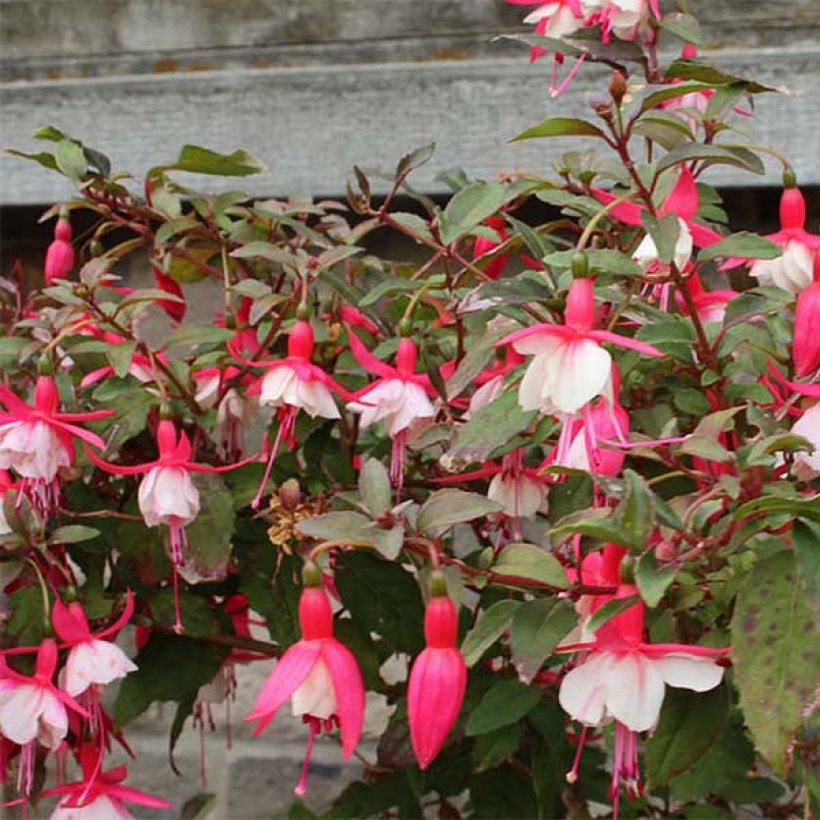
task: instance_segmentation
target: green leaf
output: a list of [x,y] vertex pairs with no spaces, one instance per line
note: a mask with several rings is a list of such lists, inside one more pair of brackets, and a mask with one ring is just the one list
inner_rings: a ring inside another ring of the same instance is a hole
[[403,178],[412,171],[425,164],[432,158],[436,148],[436,142],[431,142],[412,151],[402,157],[399,161],[394,175],[396,179]]
[[515,612],[512,619],[511,642],[512,661],[520,680],[527,684],[531,683],[543,664],[561,640],[567,636],[577,622],[577,616],[572,605],[565,601],[560,601],[550,598],[541,598],[524,603]]
[[238,149],[229,154],[223,154],[195,145],[184,145],[178,158],[172,165],[162,166],[155,170],[172,170],[219,176],[246,176],[256,174],[266,170],[264,164],[257,158],[249,152],[243,149]]
[[376,459],[369,458],[364,461],[360,471],[358,484],[359,492],[366,507],[372,516],[377,517],[388,511],[392,506],[392,490],[387,470],[381,462]]
[[[692,93],[698,93],[712,90],[714,86],[698,82],[689,82],[663,86],[658,90],[651,93],[644,99],[641,105],[640,114],[653,109],[665,101]],[[691,140],[691,132],[689,134]]]
[[106,350],[106,357],[117,376],[123,378],[127,375],[136,346],[136,341],[127,341],[121,344],[109,345]]
[[616,522],[612,517],[611,510],[606,508],[594,508],[590,509],[584,509],[571,513],[560,520],[550,531],[550,538],[559,539],[571,534],[578,533],[605,542],[611,542],[625,545],[625,538]]
[[95,528],[83,525],[66,525],[57,528],[51,535],[49,539],[50,543],[55,544],[72,544],[91,540],[100,535],[100,531]]
[[506,632],[516,611],[521,605],[520,601],[509,599],[504,599],[495,603],[483,612],[476,624],[465,637],[461,647],[461,652],[468,667],[474,666],[481,658],[487,649]]
[[359,551],[342,554],[337,561],[335,579],[341,598],[353,618],[367,633],[375,633],[383,637],[392,650],[415,655],[421,648],[424,638],[418,626],[423,623],[424,611],[418,585],[414,577],[395,562],[384,561],[372,553]]
[[581,119],[561,117],[553,117],[544,120],[536,125],[525,130],[508,141],[513,142],[541,138],[561,136],[593,136],[605,138],[604,132],[593,124]]
[[374,542],[374,535],[371,525],[371,520],[366,516],[360,513],[352,511],[335,511],[303,520],[297,523],[297,531],[303,535],[322,541],[341,540],[352,546],[372,546]]
[[[591,270],[612,275],[627,276],[637,276],[642,275],[642,269],[630,257],[616,250],[610,249],[593,249],[585,251]],[[576,254],[576,250],[565,250],[548,254],[543,259],[544,263],[552,268],[558,268],[571,269],[572,259]]]
[[624,612],[636,604],[640,603],[640,596],[632,594],[626,597],[610,600],[594,613],[587,622],[586,629],[589,632],[594,633],[607,622],[614,617]]
[[636,550],[643,550],[651,531],[655,526],[654,494],[644,479],[633,470],[627,469],[624,473],[626,488],[625,494],[617,509],[616,519],[629,546]]
[[457,193],[449,202],[441,215],[441,241],[448,245],[467,233],[497,211],[508,199],[507,189],[500,183],[474,182]]
[[46,152],[31,153],[9,148],[5,153],[18,157],[31,160],[37,163],[46,169],[60,172],[53,154]]
[[487,691],[469,717],[465,729],[467,736],[475,736],[485,734],[517,722],[527,714],[541,699],[541,690],[535,687],[525,686],[516,679],[506,678],[498,681]]
[[233,330],[212,325],[201,325],[192,324],[179,327],[170,334],[166,343],[168,347],[188,345],[215,345],[224,343],[232,339],[234,334]]
[[654,551],[650,550],[640,557],[636,565],[635,578],[638,589],[646,605],[652,608],[656,607],[673,581],[677,573],[677,568],[670,564],[659,565],[655,557]]
[[733,516],[734,520],[739,520],[760,513],[780,514],[784,513],[809,519],[815,521],[820,521],[820,495],[808,499],[767,495],[755,499],[744,504],[736,510]]
[[453,374],[446,382],[446,389],[449,399],[455,398],[474,382],[475,377],[483,370],[493,353],[494,345],[517,327],[513,322],[503,321],[489,324],[469,348]]
[[749,93],[775,92],[775,88],[764,86],[737,76],[725,73],[714,67],[705,63],[689,59],[678,59],[669,66],[665,73],[667,78],[675,78],[683,80],[693,80],[715,86],[738,83],[743,83],[747,85]]
[[184,563],[180,571],[184,579],[190,583],[206,580],[224,579],[231,554],[232,540],[236,516],[232,497],[222,477],[216,474],[195,473],[192,480],[200,495],[200,513],[186,529],[188,545],[185,551]]
[[525,411],[520,408],[516,391],[508,390],[477,411],[468,422],[458,427],[455,441],[447,456],[455,460],[479,462],[485,460],[490,453],[509,442],[512,438],[526,429],[533,422],[537,415],[536,411]]
[[420,509],[417,520],[417,528],[426,535],[438,536],[455,524],[468,521],[501,511],[501,505],[480,494],[461,490],[456,488],[446,488],[433,492]]
[[120,684],[113,708],[113,717],[117,727],[121,727],[139,716],[154,702],[181,701],[196,695],[199,688],[212,680],[229,653],[229,649],[187,637],[156,632],[152,632],[148,641],[138,654],[134,661],[138,669],[126,676]]
[[674,213],[658,218],[644,211],[641,218],[644,228],[651,237],[656,247],[659,261],[669,265],[675,257],[675,247],[679,237],[680,231],[679,219]]
[[648,782],[651,789],[665,786],[670,779],[684,773],[701,758],[716,742],[721,735],[728,720],[730,702],[728,688],[722,684],[712,690],[701,693],[686,689],[667,687],[662,710],[657,728],[646,745],[645,758]]
[[794,553],[798,572],[804,587],[808,595],[811,606],[816,609],[820,608],[820,526],[815,522],[799,519],[795,519],[793,526]]
[[707,261],[718,258],[736,257],[747,259],[773,259],[782,255],[782,248],[764,237],[748,232],[742,232],[733,234],[726,238],[701,250],[698,256],[699,261]]
[[736,680],[746,721],[754,736],[757,748],[779,776],[786,776],[791,765],[791,745],[813,701],[817,670],[820,666],[820,644],[816,639],[816,618],[809,605],[804,587],[800,584],[793,552],[785,550],[760,561],[755,565],[737,599],[731,625],[732,639],[732,656]]
[[263,259],[285,265],[295,266],[296,262],[293,255],[284,248],[265,241],[254,241],[240,247],[231,252],[230,257],[239,258]]
[[557,589],[564,589],[570,586],[563,567],[554,555],[535,545],[524,543],[514,543],[504,546],[492,567],[493,573],[500,576],[510,576],[504,579],[495,579],[495,583],[508,583],[514,586],[514,578],[533,580]]
[[761,175],[765,174],[765,167],[761,159],[751,150],[742,146],[717,145],[713,144],[706,145],[701,143],[687,142],[670,151],[661,158],[657,166],[657,173],[685,162],[695,160],[701,161],[704,167],[715,164],[721,164],[733,166]]
[[67,139],[63,139],[58,142],[55,149],[55,161],[60,171],[76,183],[81,182],[88,170],[88,164],[81,145],[73,140]]
[[703,42],[700,26],[697,20],[691,15],[678,12],[664,14],[660,22],[661,27],[680,38],[689,43],[698,44]]
[[500,728],[494,731],[479,735],[474,743],[472,759],[474,771],[481,772],[497,767],[513,755],[517,750],[521,739],[522,729],[521,724],[515,723]]

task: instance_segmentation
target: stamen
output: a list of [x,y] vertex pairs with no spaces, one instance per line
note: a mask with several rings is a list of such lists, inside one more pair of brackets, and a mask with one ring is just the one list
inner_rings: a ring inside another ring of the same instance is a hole
[[261,503],[271,472],[273,463],[277,455],[280,444],[283,438],[289,441],[294,424],[297,408],[288,406],[282,408],[280,415],[280,424],[269,457],[263,477],[256,495],[252,501],[251,505],[254,510],[258,509]]
[[573,762],[571,769],[566,775],[566,783],[573,784],[577,782],[579,775],[579,769],[581,758],[585,745],[588,731],[588,727],[584,725],[582,728]]
[[316,736],[320,729],[321,721],[314,717],[305,715],[303,719],[309,724],[310,729],[304,758],[300,778],[294,790],[295,795],[302,798],[307,792],[307,779],[309,768],[309,762]]

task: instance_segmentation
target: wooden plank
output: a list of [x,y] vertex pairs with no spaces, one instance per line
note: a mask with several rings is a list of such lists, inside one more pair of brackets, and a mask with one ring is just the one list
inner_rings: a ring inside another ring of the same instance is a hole
[[[383,58],[391,45],[402,51],[391,59],[440,59],[448,53],[461,59],[485,54],[491,36],[519,29],[527,7],[513,6],[498,0],[209,0],[0,0],[0,40],[3,44],[0,74],[4,80],[101,74],[107,71],[125,73],[263,65],[289,65],[295,61],[330,62],[358,62]],[[752,4],[746,0],[691,0],[691,8],[701,21],[708,42],[716,47],[808,46],[820,40],[820,4],[815,0],[769,0]]]
[[[115,168],[141,173],[151,166],[173,158],[181,144],[192,141],[222,151],[244,145],[271,165],[268,173],[237,181],[200,178],[197,183],[210,190],[237,187],[259,194],[339,194],[354,162],[390,170],[401,153],[435,139],[440,146],[435,159],[415,176],[417,187],[432,192],[443,190],[435,175],[458,164],[472,174],[489,177],[501,170],[549,172],[554,159],[571,144],[561,140],[508,144],[504,141],[545,116],[585,114],[585,98],[600,90],[595,67],[584,67],[568,93],[556,103],[546,96],[545,65],[530,66],[523,60],[476,60],[457,62],[376,65],[223,71],[194,74],[102,78],[80,81],[11,83],[2,88],[3,126],[1,144],[35,151],[41,146],[29,137],[37,126],[52,123],[112,156]],[[820,183],[820,108],[817,54],[813,51],[756,50],[721,54],[719,64],[729,70],[780,86],[790,85],[801,94],[761,96],[754,121],[755,141],[777,147],[793,157],[802,183]],[[65,197],[71,189],[58,175],[9,155],[0,155],[0,204],[44,203]],[[729,169],[713,172],[712,180],[728,186],[761,184],[762,178]],[[773,165],[764,182],[778,185],[780,172]]]

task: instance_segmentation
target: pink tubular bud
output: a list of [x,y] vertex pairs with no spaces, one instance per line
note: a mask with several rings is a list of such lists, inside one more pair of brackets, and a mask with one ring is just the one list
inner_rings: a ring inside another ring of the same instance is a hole
[[305,359],[310,359],[313,351],[314,341],[314,335],[310,323],[300,319],[295,324],[288,339],[288,356]]
[[156,437],[159,452],[160,456],[174,452],[177,444],[177,434],[175,425],[172,420],[163,418],[159,423],[157,428]]
[[782,194],[780,204],[780,221],[782,229],[803,229],[805,225],[806,215],[806,208],[805,199],[799,188],[795,187],[785,188]]
[[567,298],[565,310],[565,324],[569,327],[579,330],[588,330],[593,327],[595,316],[594,291],[594,280],[590,278],[575,278],[571,284]]
[[57,411],[59,404],[59,395],[56,385],[52,376],[48,375],[42,375],[38,377],[35,388],[35,405],[36,409],[50,415]]
[[47,251],[44,269],[45,280],[47,285],[51,285],[55,279],[65,278],[74,265],[75,259],[74,249],[71,244],[72,232],[70,223],[67,219],[59,218],[55,226],[54,238]]
[[685,59],[693,59],[697,57],[698,53],[697,49],[695,45],[690,43],[686,43],[683,47],[681,51],[681,57]]
[[[180,284],[170,276],[153,266],[152,271],[158,289],[177,297],[183,299],[183,293]],[[176,301],[159,299],[156,303],[173,321],[182,322],[186,312],[186,305],[184,301],[180,302]]]
[[412,339],[404,337],[399,340],[396,358],[396,366],[400,374],[405,375],[412,375],[415,371],[417,360],[417,353],[416,346]]
[[[804,377],[815,371],[820,365],[820,301],[820,282],[815,280],[799,294],[797,300],[794,326],[793,359],[797,377]],[[820,263],[815,263],[815,269],[820,268]]]
[[321,587],[313,586],[306,586],[301,595],[299,605],[299,620],[303,640],[314,640],[332,637],[332,625],[333,619],[332,612],[327,595]]
[[443,596],[431,598],[426,609],[424,631],[427,646],[431,648],[452,648],[456,645],[458,621],[456,609],[450,597]]

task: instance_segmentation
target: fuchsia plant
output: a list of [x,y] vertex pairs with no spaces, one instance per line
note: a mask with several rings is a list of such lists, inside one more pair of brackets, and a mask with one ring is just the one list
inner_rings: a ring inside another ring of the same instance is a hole
[[[738,143],[731,124],[766,87],[711,67],[687,41],[693,20],[645,0],[511,1],[526,8],[532,56],[554,55],[550,91],[571,94],[573,76],[595,61],[612,69],[606,95],[595,98],[587,119],[550,116],[515,139],[544,141],[543,168],[558,167],[557,177],[518,174],[489,181],[448,174],[454,195],[444,202],[417,196],[406,178],[432,157],[431,145],[404,156],[383,199],[359,168],[344,204],[201,194],[179,183],[175,171],[239,177],[261,170],[256,157],[185,145],[178,161],[157,163],[140,186],[104,167],[100,153],[51,127],[37,133],[58,148],[32,157],[54,170],[69,152],[80,191],[60,208],[43,269],[44,289],[4,277],[0,286],[0,761],[8,805],[26,809],[56,797],[52,817],[127,818],[129,803],[158,810],[171,804],[125,785],[126,770],[110,756],[129,752],[127,726],[157,699],[176,703],[170,749],[188,724],[202,732],[223,700],[228,733],[264,731],[286,704],[305,727],[306,751],[295,794],[306,799],[314,743],[335,742],[363,776],[337,796],[331,816],[561,817],[566,816],[809,816],[816,811],[816,620],[820,526],[820,235],[795,173],[784,156],[779,231],[765,238],[727,221],[709,173],[722,163],[760,173],[776,151]],[[245,724],[232,730],[229,706],[248,664],[275,659]],[[407,236],[429,255],[414,262],[377,258],[371,238],[379,231]],[[223,287],[211,321],[192,322],[187,302],[209,278]],[[118,282],[121,259],[134,253],[152,275],[149,289]],[[550,153],[554,135],[579,141],[578,151]],[[140,330],[152,312],[163,329],[149,339]],[[81,210],[88,229],[75,240],[71,222]]]

